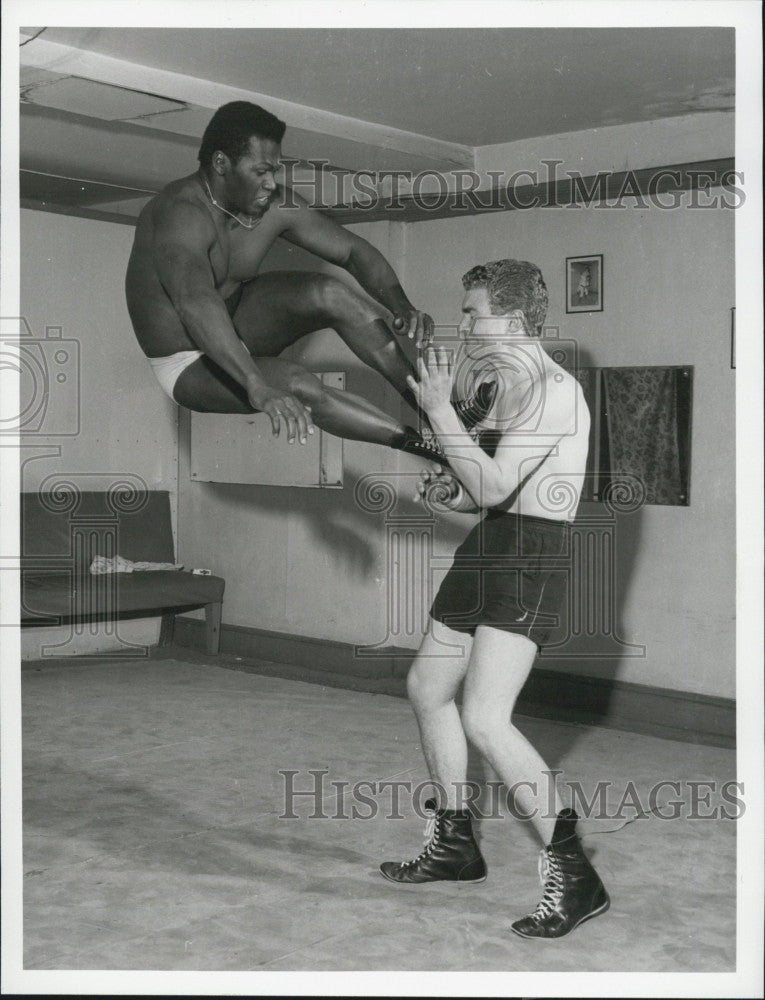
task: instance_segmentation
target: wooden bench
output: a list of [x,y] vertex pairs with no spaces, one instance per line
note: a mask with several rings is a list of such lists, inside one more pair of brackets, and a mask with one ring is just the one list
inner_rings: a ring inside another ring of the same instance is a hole
[[96,575],[89,570],[95,556],[122,557],[133,562],[175,563],[169,496],[165,491],[136,491],[116,488],[105,492],[79,490],[21,494],[21,605],[20,624],[25,627],[142,617],[161,612],[160,645],[172,642],[175,614],[204,607],[206,619],[206,645],[208,653],[218,653],[224,580],[216,576],[204,576],[176,570],[158,570]]

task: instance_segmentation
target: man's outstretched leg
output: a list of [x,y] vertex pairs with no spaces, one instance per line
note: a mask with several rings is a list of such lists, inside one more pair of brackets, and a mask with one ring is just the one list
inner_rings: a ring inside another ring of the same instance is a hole
[[[255,358],[258,367],[266,381],[275,388],[291,394],[310,408],[313,421],[321,429],[340,437],[371,442],[407,452],[425,459],[443,462],[438,452],[424,442],[413,428],[404,425],[361,397],[326,387],[303,367],[279,358]],[[246,413],[254,412],[244,389],[206,356],[202,356],[183,371],[174,386],[173,397],[180,405],[197,412]]]
[[319,273],[292,271],[275,271],[262,274],[245,285],[233,321],[238,334],[254,357],[275,356],[304,335],[319,329],[332,328],[363,362],[386,378],[413,409],[419,413],[415,398],[406,381],[408,375],[416,376],[415,369],[401,348],[384,317],[382,307],[364,298],[343,281]]

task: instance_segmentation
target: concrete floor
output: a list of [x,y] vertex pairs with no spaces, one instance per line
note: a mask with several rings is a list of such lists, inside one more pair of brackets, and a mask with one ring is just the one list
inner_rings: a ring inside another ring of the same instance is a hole
[[[416,726],[404,699],[340,690],[183,659],[179,648],[174,659],[125,662],[105,659],[27,666],[23,671],[24,867],[25,969],[239,970],[732,971],[735,966],[735,822],[715,820],[596,818],[581,822],[584,841],[613,898],[611,910],[558,942],[524,941],[508,931],[511,920],[532,910],[541,895],[536,870],[538,845],[527,825],[511,818],[483,820],[480,831],[490,879],[480,886],[395,887],[376,874],[381,860],[411,858],[421,849],[423,824],[402,796],[403,819],[310,820],[311,802],[300,800],[297,820],[283,819],[284,783],[279,770],[300,771],[295,783],[307,787],[310,769],[328,769],[327,781],[424,780]],[[633,783],[644,805],[651,785],[661,780],[734,780],[734,752],[613,731],[521,719],[521,726],[553,766],[590,787],[600,780],[614,782],[606,797],[612,814]],[[338,799],[327,785],[324,806],[330,814]],[[390,804],[390,793],[377,797],[382,807]],[[660,802],[676,797],[666,789]]]

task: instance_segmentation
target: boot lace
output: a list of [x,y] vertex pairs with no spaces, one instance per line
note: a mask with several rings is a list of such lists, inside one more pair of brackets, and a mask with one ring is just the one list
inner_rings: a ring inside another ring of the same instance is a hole
[[440,456],[445,457],[444,449],[432,428],[424,422],[420,430],[420,436],[426,445]]
[[546,848],[540,852],[538,867],[540,880],[543,886],[543,897],[530,917],[539,922],[549,917],[561,899],[564,889],[564,882],[563,873],[554,855]]
[[437,820],[437,813],[433,810],[426,810],[425,814],[427,818],[426,826],[424,832],[424,850],[415,858],[403,863],[405,867],[411,867],[426,859],[432,852],[438,844],[440,837],[440,825]]

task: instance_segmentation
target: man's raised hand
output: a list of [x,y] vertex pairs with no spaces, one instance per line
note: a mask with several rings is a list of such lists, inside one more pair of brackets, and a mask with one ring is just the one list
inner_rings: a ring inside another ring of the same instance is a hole
[[413,498],[415,502],[427,501],[438,505],[449,506],[450,501],[456,500],[460,494],[461,488],[459,481],[449,470],[444,470],[439,464],[434,464],[432,469],[422,469],[417,486],[417,491]]
[[416,397],[419,406],[432,416],[439,410],[451,407],[451,397],[454,375],[451,354],[445,347],[428,348],[423,358],[418,358],[417,365],[418,381],[411,376],[407,376],[407,383]]

